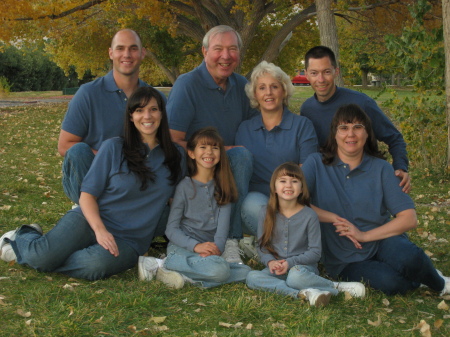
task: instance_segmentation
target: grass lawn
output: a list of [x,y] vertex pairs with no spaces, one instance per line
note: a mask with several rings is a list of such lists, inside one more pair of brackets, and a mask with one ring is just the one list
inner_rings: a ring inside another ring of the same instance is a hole
[[[426,288],[421,288],[405,296],[388,297],[377,291],[369,290],[365,299],[348,299],[342,294],[336,296],[326,308],[312,308],[301,301],[273,294],[250,290],[243,284],[228,285],[208,290],[202,290],[189,285],[179,290],[172,290],[157,282],[139,282],[136,268],[106,280],[94,282],[71,279],[62,275],[36,272],[28,267],[0,262],[0,336],[127,336],[144,335],[167,336],[433,336],[450,336],[450,311],[443,301],[450,304],[450,297],[442,297]],[[22,224],[39,223],[46,233],[71,206],[61,187],[61,159],[57,152],[57,140],[67,103],[0,109],[0,187],[0,235]],[[449,213],[450,191],[447,176],[434,176],[427,170],[416,170],[412,167],[413,184],[412,196],[416,203],[420,224],[410,235],[411,239],[425,249],[440,270],[450,276],[450,261],[449,254],[450,226]],[[297,111],[302,101],[311,95],[311,88],[297,88],[292,111]]]

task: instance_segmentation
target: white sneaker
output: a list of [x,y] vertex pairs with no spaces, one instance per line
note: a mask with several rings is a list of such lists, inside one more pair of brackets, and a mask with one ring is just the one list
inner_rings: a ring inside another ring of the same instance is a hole
[[237,239],[227,239],[224,251],[221,257],[225,259],[228,263],[234,263],[243,264],[243,262],[240,256],[241,253],[243,253],[239,248],[238,242]]
[[183,287],[185,283],[185,279],[182,274],[175,271],[170,270],[163,268],[165,267],[161,267],[157,269],[156,275],[156,279],[161,282],[165,284],[169,287],[176,289],[179,289]]
[[330,292],[326,291],[322,291],[317,289],[309,288],[310,289],[305,289],[300,291],[299,293],[299,297],[307,299],[309,302],[310,306],[321,307],[319,306],[324,306],[328,305],[332,295]]
[[255,247],[255,237],[253,236],[245,236],[244,238],[239,241],[239,246],[246,256],[250,258],[258,258],[258,255],[257,250]]
[[445,294],[450,294],[450,277],[445,277],[441,271],[436,269],[437,273],[443,278],[445,282],[444,287],[440,294],[440,296],[447,295]]
[[[14,241],[16,237],[17,231],[18,231],[20,227],[8,232],[4,234],[0,237],[0,259],[6,262],[10,262],[14,260],[17,258],[15,253],[9,241],[8,242],[4,239],[7,239],[11,241]],[[37,224],[31,224],[29,225],[25,225],[33,228],[41,234],[43,233],[41,227]]]
[[336,288],[339,292],[348,292],[353,297],[364,298],[365,296],[365,285],[359,282],[338,282]]
[[156,258],[153,257],[139,256],[138,265],[138,270],[139,280],[144,281],[151,281],[156,275],[159,265]]

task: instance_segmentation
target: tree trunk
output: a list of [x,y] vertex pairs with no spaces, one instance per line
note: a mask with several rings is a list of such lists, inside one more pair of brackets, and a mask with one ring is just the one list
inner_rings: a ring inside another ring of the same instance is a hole
[[[332,49],[335,54],[339,68],[339,46],[338,41],[337,28],[335,18],[331,8],[333,0],[315,0],[317,12],[318,28],[319,26],[321,44],[328,47]],[[344,82],[343,79],[341,72],[335,80],[336,85],[340,86],[344,86]]]
[[362,70],[362,86],[363,88],[367,88],[368,86],[368,71],[366,70]]
[[450,171],[450,0],[442,0],[442,6],[443,16],[442,14],[443,22],[444,39],[445,55],[445,68],[446,106],[447,126],[448,130],[447,151],[447,171]]

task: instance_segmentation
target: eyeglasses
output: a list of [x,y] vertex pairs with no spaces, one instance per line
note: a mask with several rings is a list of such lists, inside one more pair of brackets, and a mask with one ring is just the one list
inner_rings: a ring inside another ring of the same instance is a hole
[[337,126],[337,132],[342,135],[346,135],[349,134],[350,130],[352,130],[354,134],[360,134],[365,130],[365,126],[361,124],[357,124],[349,125],[343,124]]

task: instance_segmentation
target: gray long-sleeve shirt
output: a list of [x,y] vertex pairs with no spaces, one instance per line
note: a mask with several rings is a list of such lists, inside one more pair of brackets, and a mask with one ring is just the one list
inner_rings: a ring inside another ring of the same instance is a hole
[[167,226],[165,233],[170,241],[174,244],[193,252],[196,244],[207,242],[214,242],[222,253],[223,253],[229,229],[231,209],[231,204],[221,206],[217,205],[214,195],[215,184],[213,179],[205,184],[186,176],[177,186],[171,208]]
[[[278,259],[264,249],[258,248],[258,253],[263,264],[267,267],[270,260],[286,259],[290,268],[296,265],[311,265],[316,266],[321,256],[321,242],[320,225],[317,214],[310,207],[306,206],[301,211],[288,218],[278,212],[276,215],[276,222],[271,242],[274,249],[278,254]],[[263,207],[260,213],[257,232],[258,238],[261,238],[263,231],[264,220],[266,213],[266,207]]]

